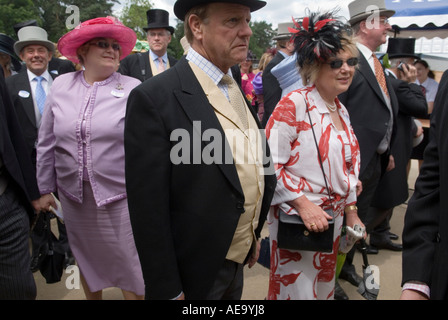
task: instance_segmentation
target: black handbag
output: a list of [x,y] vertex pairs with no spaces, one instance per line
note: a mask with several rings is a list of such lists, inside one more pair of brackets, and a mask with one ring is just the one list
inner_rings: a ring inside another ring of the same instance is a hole
[[[295,214],[293,215],[287,214],[282,207],[286,204],[281,205],[283,206],[279,206],[279,216],[277,240],[277,246],[282,249],[297,250],[324,252],[332,252],[333,248],[334,229],[334,214],[332,209],[325,210],[333,219],[328,221],[329,223],[329,228],[322,232],[311,232],[304,224],[300,216]],[[310,115],[309,113],[308,104],[305,99],[306,107],[311,126],[320,164],[330,201],[332,200],[328,186],[323,165]]]
[[322,232],[310,232],[304,224],[300,216],[296,215],[290,215],[279,209],[279,219],[277,239],[278,247],[282,249],[311,251],[326,252],[332,252],[333,247],[334,225],[334,220],[333,211],[331,210],[325,210],[329,215],[333,216],[333,219],[328,221],[329,223],[329,228]]
[[64,250],[58,245],[59,241],[54,234],[51,229],[51,220],[50,213],[46,212],[40,214],[44,220],[45,224],[44,225],[46,241],[47,241],[45,251],[41,256],[39,260],[39,269],[42,275],[46,280],[46,284],[56,283],[60,281],[62,276],[65,258]]

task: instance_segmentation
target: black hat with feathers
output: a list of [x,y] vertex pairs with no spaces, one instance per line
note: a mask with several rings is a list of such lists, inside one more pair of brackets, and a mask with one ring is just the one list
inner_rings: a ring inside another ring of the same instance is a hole
[[316,62],[326,61],[331,57],[336,55],[343,47],[343,41],[347,36],[351,36],[352,32],[351,26],[340,18],[336,17],[333,12],[327,12],[323,13],[313,12],[299,22],[294,21],[296,28],[289,30],[294,34],[293,39],[295,46],[295,52],[297,52],[297,62],[300,68],[307,64],[312,64]]

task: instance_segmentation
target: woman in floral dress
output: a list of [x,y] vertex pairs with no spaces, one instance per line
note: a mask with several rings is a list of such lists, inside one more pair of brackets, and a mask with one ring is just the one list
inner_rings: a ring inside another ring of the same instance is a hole
[[[358,51],[351,35],[350,27],[334,17],[333,13],[313,13],[300,24],[296,24],[297,30],[294,37],[299,66],[304,88],[292,92],[284,97],[277,105],[266,127],[266,131],[275,165],[278,183],[268,218],[271,246],[271,266],[268,299],[333,299],[334,295],[336,265],[339,242],[344,215],[348,226],[356,224],[363,226],[357,215],[356,202],[360,164],[359,146],[350,123],[348,112],[338,99],[337,95],[347,90],[351,83],[356,68]],[[322,232],[328,229],[328,220],[332,218],[323,210],[331,208],[334,212],[334,240],[332,253],[280,249],[277,245],[277,239],[279,208],[287,208],[288,214],[299,214],[309,232]],[[331,197],[329,197],[320,165],[316,145],[314,141],[312,127],[315,133]],[[311,118],[312,128],[307,112],[307,104]]]

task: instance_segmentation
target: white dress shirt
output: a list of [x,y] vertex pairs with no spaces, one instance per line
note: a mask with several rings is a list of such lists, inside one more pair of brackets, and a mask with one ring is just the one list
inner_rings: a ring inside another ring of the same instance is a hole
[[[34,108],[36,120],[36,125],[38,129],[40,126],[42,115],[41,115],[38,107],[36,101],[36,93],[37,81],[33,79],[37,76],[37,75],[32,72],[28,69],[27,68],[27,72],[29,80],[32,93]],[[43,79],[41,83],[46,95],[48,95],[49,90],[53,82],[53,79],[49,73],[47,69],[42,75]]]

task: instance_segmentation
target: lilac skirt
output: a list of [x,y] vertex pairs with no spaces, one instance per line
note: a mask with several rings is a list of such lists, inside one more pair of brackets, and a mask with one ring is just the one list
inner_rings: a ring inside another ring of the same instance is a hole
[[101,207],[96,206],[92,190],[89,182],[83,182],[83,204],[77,203],[60,194],[60,198],[70,246],[81,272],[85,279],[91,292],[95,292],[110,287],[117,287],[124,290],[133,292],[138,295],[144,295],[145,287],[140,263],[133,236],[127,203],[127,199],[120,200]]

